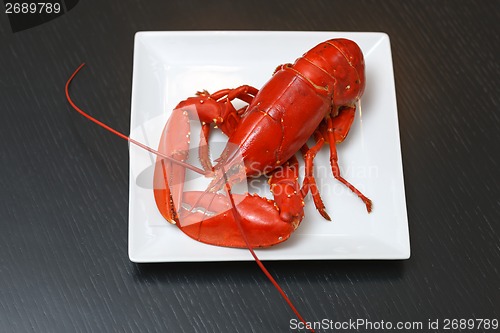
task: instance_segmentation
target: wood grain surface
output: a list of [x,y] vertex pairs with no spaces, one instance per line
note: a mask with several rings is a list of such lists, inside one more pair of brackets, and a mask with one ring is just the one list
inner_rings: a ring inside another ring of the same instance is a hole
[[412,253],[408,261],[317,261],[267,262],[267,266],[308,321],[322,320],[421,321],[425,328],[429,320],[483,318],[500,319],[500,253],[499,230],[500,212],[499,55],[499,1],[227,1],[110,1],[82,0],[70,12],[50,22],[21,32],[12,33],[5,12],[0,13],[0,224],[0,332],[297,332],[288,326],[294,315],[253,262],[153,264],[131,264],[127,252],[128,208],[128,144],[83,119],[68,107],[63,90],[66,79],[83,60],[90,65],[75,83],[73,97],[96,117],[128,134],[129,127],[133,40],[135,32],[143,30],[261,30],[382,31],[391,36]]

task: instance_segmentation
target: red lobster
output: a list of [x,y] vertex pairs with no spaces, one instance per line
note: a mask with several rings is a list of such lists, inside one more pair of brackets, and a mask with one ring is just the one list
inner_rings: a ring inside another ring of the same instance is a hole
[[[79,67],[67,81],[65,89],[67,99],[71,106],[85,117],[115,134],[157,155],[154,179],[154,194],[157,205],[162,215],[195,240],[214,245],[234,247],[247,247],[262,270],[275,286],[298,317],[310,331],[314,332],[300,315],[288,298],[254,253],[253,248],[271,246],[287,240],[303,219],[304,198],[310,191],[317,209],[324,218],[329,219],[317,188],[313,173],[313,159],[324,144],[329,143],[332,174],[361,198],[370,213],[372,202],[341,176],[337,162],[336,143],[342,142],[348,134],[355,115],[356,103],[364,92],[365,76],[363,54],[355,42],[345,39],[332,39],[315,46],[292,64],[280,65],[260,91],[250,86],[221,90],[213,94],[204,91],[182,102],[175,108],[164,129],[158,151],[152,149],[115,130],[86,113],[73,103],[69,95],[69,84],[84,64]],[[267,173],[274,200],[247,194],[243,195],[231,194],[231,182]],[[187,163],[190,135],[190,122],[193,118],[201,120],[202,130],[199,156],[204,171]],[[209,158],[207,142],[212,125],[219,128],[229,137],[228,144],[213,167]],[[214,177],[207,191],[183,191],[186,169]],[[298,162],[295,155],[299,150],[305,157],[305,174],[302,188],[298,182]],[[237,98],[249,104],[237,110],[231,102]],[[315,139],[315,145],[310,150],[306,143],[312,135]],[[227,191],[230,204],[223,195],[217,192],[223,188]],[[238,164],[238,156],[242,156],[243,164]],[[206,214],[213,211],[218,214]]]
[[[163,132],[158,150],[183,163],[187,162],[190,137],[190,120],[200,120],[202,127],[199,157],[204,170],[215,177],[207,191],[183,191],[186,168],[176,163],[158,157],[154,177],[155,199],[160,212],[169,222],[174,223],[187,235],[198,241],[218,246],[241,247],[249,246],[241,234],[240,226],[252,247],[267,247],[286,241],[304,218],[304,198],[310,190],[316,207],[324,218],[329,219],[317,188],[313,173],[313,159],[324,143],[329,143],[332,174],[361,198],[370,213],[372,202],[341,176],[337,161],[336,143],[342,142],[348,133],[355,115],[356,103],[363,93],[365,85],[364,59],[358,44],[346,39],[332,39],[317,45],[292,64],[281,65],[275,71],[272,78],[259,90],[247,85],[234,89],[226,89],[210,94],[205,91],[178,104],[168,121]],[[228,214],[229,205],[225,196],[217,193],[224,185],[224,173],[228,174],[229,183],[267,173],[274,200],[252,195],[233,195],[241,222],[237,223],[233,214]],[[213,168],[208,155],[207,143],[211,125],[219,128],[229,137],[228,144]],[[303,153],[305,160],[305,178],[301,189],[298,182],[298,162],[295,155],[299,150]],[[230,101],[240,99],[250,105],[237,110]],[[311,136],[315,137],[316,143],[310,150],[306,143]],[[243,158],[244,166],[238,163],[239,157]]]

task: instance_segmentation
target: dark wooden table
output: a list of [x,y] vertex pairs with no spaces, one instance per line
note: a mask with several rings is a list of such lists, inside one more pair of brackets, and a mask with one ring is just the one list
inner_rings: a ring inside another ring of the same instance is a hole
[[[13,34],[5,13],[0,13],[0,144],[1,148],[0,207],[0,332],[288,332],[294,315],[253,262],[140,264],[130,263],[127,253],[128,207],[128,144],[85,120],[70,109],[63,95],[64,82],[80,62],[86,61],[92,68],[79,78],[79,89],[73,94],[88,111],[126,133],[129,127],[133,41],[135,31],[146,30],[259,30],[383,31],[391,36],[412,253],[408,261],[307,261],[267,262],[268,267],[308,321],[332,320],[341,323],[363,319],[375,323],[422,322],[425,329],[430,321],[440,321],[438,331],[444,331],[445,319],[500,319],[500,255],[499,126],[499,1],[239,1],[110,1],[82,0],[69,12],[51,22]],[[489,332],[494,330],[479,329],[463,330],[463,332]],[[349,328],[344,331],[373,331]]]

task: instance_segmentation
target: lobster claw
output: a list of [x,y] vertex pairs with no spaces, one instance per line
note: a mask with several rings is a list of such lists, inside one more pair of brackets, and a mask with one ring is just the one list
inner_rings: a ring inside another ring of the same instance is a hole
[[290,160],[281,167],[274,170],[270,175],[269,182],[275,200],[249,194],[232,194],[237,213],[233,211],[233,207],[226,194],[217,193],[206,191],[186,191],[183,195],[183,202],[180,209],[178,226],[185,234],[198,241],[212,245],[247,248],[247,244],[241,232],[243,231],[251,247],[267,247],[278,244],[288,239],[301,222],[304,216],[304,200],[297,181],[298,175],[298,162],[294,155]]
[[[281,219],[278,211],[268,199],[250,195],[233,194],[234,200],[239,202],[236,206],[239,215],[237,217],[232,210],[228,198],[222,194],[199,191],[185,192],[183,206],[180,213],[181,221],[178,225],[179,229],[189,236],[197,241],[212,245],[230,247],[246,248],[247,246],[239,228],[239,223],[250,245],[255,248],[260,247],[267,247],[286,241],[295,229],[292,224]],[[190,207],[190,203],[198,206]]]

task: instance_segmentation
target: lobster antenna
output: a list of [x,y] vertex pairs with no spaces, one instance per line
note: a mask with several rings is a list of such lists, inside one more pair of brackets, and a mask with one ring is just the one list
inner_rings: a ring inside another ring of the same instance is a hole
[[142,143],[133,139],[126,135],[114,129],[102,122],[91,116],[76,105],[71,98],[69,92],[69,87],[72,81],[76,75],[85,65],[83,62],[74,72],[70,77],[67,82],[65,86],[65,92],[67,100],[72,107],[78,112],[86,118],[103,128],[123,139],[138,146],[143,149],[154,154],[179,165],[203,175],[207,175],[207,172],[201,169],[189,164],[175,159],[158,151],[153,149]]
[[247,247],[252,256],[257,264],[261,270],[266,276],[278,291],[291,309],[299,319],[305,326],[307,328],[313,333],[315,332],[306,322],[295,307],[292,302],[274,278],[261,261],[256,254],[247,237],[243,229],[241,221],[241,217],[239,213],[236,208],[236,205],[233,198],[227,177],[226,173],[223,165],[222,169],[222,174],[224,178],[225,184],[225,190],[227,193],[232,207],[231,211],[236,221],[238,228]]
[[[71,98],[69,92],[69,87],[74,78],[85,65],[83,62],[74,72],[67,81],[65,87],[65,93],[67,100],[72,107],[83,116],[103,128],[119,137],[144,149],[160,157],[203,175],[209,174],[207,172],[190,164],[182,162],[151,148],[144,144],[131,138],[128,136],[114,129],[102,122],[91,116],[76,105]],[[247,247],[258,266],[275,287],[292,310],[299,319],[311,332],[315,332],[305,321],[281,287],[257,256],[247,238],[241,223],[241,217],[238,212],[231,191],[226,174],[223,166],[222,173],[225,183],[225,189],[228,195],[232,207],[231,211],[237,222],[238,227],[241,234]]]

